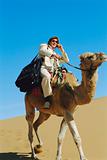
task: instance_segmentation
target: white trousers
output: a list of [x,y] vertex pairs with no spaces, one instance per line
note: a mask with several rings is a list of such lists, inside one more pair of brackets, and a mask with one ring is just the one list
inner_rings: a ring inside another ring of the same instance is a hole
[[51,76],[47,69],[43,67],[41,67],[41,72],[42,80],[41,84],[43,91],[44,97],[46,97],[52,95],[52,90],[50,82],[51,78]]

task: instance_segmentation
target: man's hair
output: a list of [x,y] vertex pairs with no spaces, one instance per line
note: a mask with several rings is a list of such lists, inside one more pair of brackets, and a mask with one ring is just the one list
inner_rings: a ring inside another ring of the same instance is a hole
[[57,39],[59,45],[59,38],[56,36],[51,37],[48,41],[48,46],[53,39]]

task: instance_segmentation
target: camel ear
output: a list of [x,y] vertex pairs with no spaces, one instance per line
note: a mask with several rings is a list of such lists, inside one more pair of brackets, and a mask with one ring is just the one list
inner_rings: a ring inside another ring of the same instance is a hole
[[83,55],[80,55],[79,57],[82,62],[84,59]]

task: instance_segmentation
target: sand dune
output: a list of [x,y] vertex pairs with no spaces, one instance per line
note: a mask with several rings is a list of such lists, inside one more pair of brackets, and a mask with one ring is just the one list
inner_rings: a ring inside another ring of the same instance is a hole
[[[89,160],[107,160],[107,97],[102,97],[104,98],[97,99],[91,102],[90,105],[86,105],[82,106],[76,111],[74,116],[81,136],[83,145],[84,151],[88,159]],[[22,117],[18,117],[6,120],[1,120],[0,123],[0,160],[30,160],[30,148],[29,143],[27,137],[27,124],[25,119],[24,116]],[[39,130],[41,136],[44,143],[43,150],[44,151],[37,156],[42,160],[55,160],[56,152],[57,141],[57,137],[61,120],[63,119],[55,116],[51,116],[51,117],[48,121],[41,125],[40,129]],[[69,131],[68,129],[63,146],[63,160],[79,160],[79,157],[77,149],[75,145],[72,137]],[[35,142],[36,145],[37,140],[34,136]],[[35,115],[38,116],[38,113]]]

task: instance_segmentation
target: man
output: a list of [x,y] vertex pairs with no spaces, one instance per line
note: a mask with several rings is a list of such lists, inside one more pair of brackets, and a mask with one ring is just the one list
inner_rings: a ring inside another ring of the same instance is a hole
[[[45,100],[44,108],[45,106],[45,108],[49,108],[51,104],[52,96],[52,90],[50,82],[51,80],[51,76],[55,70],[59,67],[59,63],[63,62],[61,63],[67,62],[69,61],[68,57],[64,50],[62,45],[58,43],[60,42],[59,41],[58,37],[54,36],[49,39],[48,44],[41,44],[40,46],[39,53],[40,57],[44,58],[43,59],[43,62],[41,68],[42,83],[41,84],[42,87]],[[61,51],[62,55],[63,56],[58,55],[54,50],[57,48]]]

